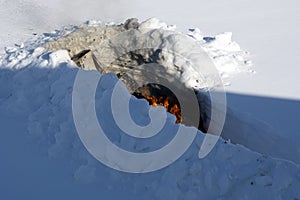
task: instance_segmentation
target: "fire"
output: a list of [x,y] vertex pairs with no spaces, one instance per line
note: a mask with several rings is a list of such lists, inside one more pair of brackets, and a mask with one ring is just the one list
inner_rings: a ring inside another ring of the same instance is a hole
[[177,103],[173,103],[169,100],[172,98],[168,97],[160,96],[159,97],[153,96],[144,96],[144,97],[149,103],[149,105],[154,106],[163,106],[168,110],[166,111],[176,116],[177,120],[176,119],[176,123],[181,123],[182,121],[181,111],[180,107]]

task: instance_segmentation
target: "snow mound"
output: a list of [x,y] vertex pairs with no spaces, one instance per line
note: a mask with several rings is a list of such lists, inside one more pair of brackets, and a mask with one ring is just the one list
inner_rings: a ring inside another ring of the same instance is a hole
[[[205,135],[198,130],[196,139],[190,148],[182,157],[169,167],[152,173],[135,175],[117,172],[104,166],[90,155],[82,144],[78,136],[74,125],[72,113],[72,95],[74,80],[79,69],[73,61],[66,50],[48,51],[42,46],[50,41],[53,41],[68,34],[78,28],[74,26],[48,34],[38,40],[26,43],[17,47],[6,49],[6,54],[1,56],[0,67],[0,85],[6,87],[0,87],[0,110],[9,112],[16,116],[22,116],[27,124],[27,132],[40,146],[41,151],[54,158],[68,160],[75,179],[79,181],[105,188],[115,193],[119,192],[128,195],[121,198],[129,199],[133,196],[142,199],[262,199],[295,199],[300,198],[300,167],[288,161],[274,159],[252,151],[240,145],[235,145],[220,139],[211,153],[203,159],[198,159],[198,151]],[[115,144],[125,149],[138,153],[151,151],[160,147],[167,143],[172,136],[167,134],[179,128],[174,123],[175,117],[168,115],[166,127],[161,135],[153,141],[137,141],[123,134],[122,131],[118,130],[109,110],[109,100],[114,85],[118,79],[113,73],[102,75],[95,95],[98,120],[111,134],[106,136]],[[193,35],[212,57],[215,62],[220,64],[220,69],[224,68],[223,74],[232,75],[240,71],[228,70],[221,63],[226,62],[219,57],[224,57],[230,65],[243,69],[246,65],[236,62],[236,57],[243,55],[236,44],[231,42],[230,34],[221,35],[212,40],[195,34]],[[148,113],[149,107],[145,100],[139,100],[132,97],[131,107],[134,114],[133,118],[142,125],[147,123],[149,119]],[[155,20],[145,23],[145,25],[165,29],[165,25]],[[97,22],[92,24],[97,27]],[[91,73],[99,73],[95,71]]]
[[212,59],[215,65],[219,71],[225,85],[230,85],[230,81],[236,74],[241,73],[246,73],[253,74],[256,72],[252,68],[252,62],[250,59],[250,53],[246,51],[241,50],[240,46],[236,42],[232,41],[232,32],[226,32],[219,34],[215,36],[203,36],[200,30],[197,28],[195,29],[189,29],[187,34],[199,42],[202,47],[208,54]]
[[[176,32],[176,26],[168,25],[155,18],[152,18],[141,23],[136,19],[129,19],[124,24],[118,25],[111,23],[103,23],[95,21],[89,21],[70,34],[60,38],[55,41],[46,44],[46,48],[51,51],[55,50],[64,49],[68,50],[71,58],[75,57],[86,50],[90,50],[100,62],[102,66],[106,66],[110,69],[114,67],[109,62],[119,54],[124,53],[122,48],[130,49],[131,45],[133,48],[149,46],[156,46],[163,51],[159,57],[165,59],[164,66],[166,66],[168,61],[178,66],[182,65],[175,60],[180,60],[176,54],[189,55],[185,58],[194,63],[200,64],[191,55],[196,54],[199,49],[204,50],[209,56],[216,67],[222,79],[224,85],[230,85],[230,81],[236,74],[244,72],[251,73],[255,73],[252,67],[252,63],[249,59],[249,52],[241,50],[238,44],[232,40],[232,33],[229,32],[220,34],[213,37],[202,36],[200,29],[190,29],[186,35],[196,40],[193,44],[189,39],[184,39],[183,34]],[[190,87],[197,85],[198,89],[202,87],[213,87],[217,84],[212,80],[208,80],[213,76],[209,73],[206,77],[205,71],[209,71],[202,65],[199,70],[197,67],[193,72],[194,66],[189,66],[186,62],[187,69],[178,69],[184,71],[181,76],[184,80],[182,82]],[[151,38],[152,40],[145,40],[149,43],[144,44],[137,39],[134,44],[127,44],[127,40],[133,38]],[[138,52],[138,56],[143,55],[143,59],[152,58],[155,52],[148,55],[144,52]],[[116,37],[123,44],[115,44]],[[87,69],[95,69],[89,65]],[[200,76],[205,76],[204,80],[201,80]],[[170,52],[177,52],[173,54],[170,57]],[[114,45],[120,49],[112,48]],[[126,67],[123,63],[122,70]],[[198,84],[194,82],[197,79]],[[156,58],[155,62],[159,62]],[[165,50],[168,54],[164,53]]]

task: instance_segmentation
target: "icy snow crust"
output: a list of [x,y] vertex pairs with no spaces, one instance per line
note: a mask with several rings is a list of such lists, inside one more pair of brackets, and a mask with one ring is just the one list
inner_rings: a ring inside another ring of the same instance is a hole
[[[300,198],[300,172],[298,166],[288,161],[274,159],[252,151],[240,145],[235,145],[220,139],[211,153],[203,159],[198,159],[198,153],[204,134],[199,131],[195,141],[186,153],[172,165],[164,169],[152,173],[136,175],[120,173],[106,167],[93,158],[86,150],[79,139],[75,129],[72,113],[72,91],[74,81],[78,68],[71,60],[67,51],[63,50],[48,52],[42,46],[48,42],[61,37],[73,31],[77,27],[68,27],[61,31],[57,31],[46,35],[35,41],[29,41],[20,46],[6,49],[6,54],[1,56],[0,79],[0,84],[6,87],[0,87],[0,109],[12,113],[16,116],[23,116],[28,119],[27,133],[38,142],[42,151],[46,150],[49,156],[59,159],[65,159],[69,160],[74,177],[77,181],[97,185],[113,192],[117,191],[128,196],[121,195],[123,199],[130,199],[134,197],[141,199],[291,199]],[[135,152],[145,152],[152,151],[162,146],[172,138],[172,131],[178,129],[178,125],[174,125],[175,117],[168,114],[167,123],[162,133],[152,141],[137,141],[123,134],[116,126],[109,109],[111,90],[118,79],[114,74],[106,74],[101,77],[98,87],[96,97],[97,113],[99,121],[111,134],[107,135],[113,143],[125,149]],[[238,71],[244,71],[248,62],[243,56],[244,52],[239,49],[238,45],[229,40],[230,34],[223,35],[210,38],[203,37],[196,28],[188,33],[208,51],[224,78],[232,76]],[[134,120],[142,125],[147,124],[149,119],[148,113],[149,107],[145,100],[132,99],[131,105]],[[149,25],[161,28],[166,25],[157,21]]]

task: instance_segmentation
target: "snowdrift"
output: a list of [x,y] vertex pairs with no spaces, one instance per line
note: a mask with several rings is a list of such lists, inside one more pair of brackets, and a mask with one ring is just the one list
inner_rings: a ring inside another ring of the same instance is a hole
[[[11,48],[6,48],[6,53],[0,57],[0,106],[1,114],[10,113],[25,120],[27,125],[27,134],[38,143],[41,151],[46,151],[48,155],[58,160],[63,159],[69,161],[75,180],[103,187],[112,192],[127,192],[128,196],[121,196],[125,199],[129,199],[133,196],[143,199],[241,199],[293,199],[300,198],[299,183],[300,175],[299,166],[289,161],[277,159],[270,157],[273,146],[264,147],[264,143],[259,144],[256,140],[237,133],[248,133],[256,128],[247,128],[248,123],[241,121],[234,127],[228,125],[224,138],[245,145],[234,144],[221,138],[207,157],[199,159],[198,152],[205,136],[201,131],[197,131],[197,137],[187,152],[174,163],[166,168],[152,173],[135,175],[117,172],[103,165],[90,155],[81,142],[77,134],[72,115],[72,98],[73,86],[77,72],[81,70],[71,59],[70,53],[66,50],[47,51],[49,44],[77,30],[77,26],[70,26],[58,31],[43,35],[39,39]],[[116,74],[108,73],[100,78],[95,98],[97,114],[100,123],[110,134],[106,136],[115,144],[129,151],[140,153],[153,151],[163,146],[173,137],[172,132],[182,126],[174,123],[176,119],[173,115],[167,113],[167,121],[162,133],[150,140],[136,140],[123,133],[115,124],[110,108],[110,99],[114,86],[118,80]],[[250,68],[246,52],[241,50],[237,43],[231,41],[231,33],[226,33],[211,37],[204,37],[198,29],[191,29],[188,33],[211,57],[218,69],[224,82],[229,84],[231,77],[242,71],[252,72]],[[149,120],[148,112],[150,108],[146,100],[131,98],[132,118],[140,125],[146,125]],[[156,20],[150,20],[143,23],[153,28],[162,29],[171,27]],[[109,25],[91,21],[82,26],[98,27]],[[94,73],[100,76],[97,71],[82,73]],[[241,118],[249,121],[249,116]],[[229,115],[235,117],[234,111]],[[253,132],[254,137],[258,134]],[[267,132],[269,137],[272,133]]]

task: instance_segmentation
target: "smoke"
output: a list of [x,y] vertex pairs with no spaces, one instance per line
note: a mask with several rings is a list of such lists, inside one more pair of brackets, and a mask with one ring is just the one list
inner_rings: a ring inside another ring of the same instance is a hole
[[0,0],[0,14],[1,20],[0,25],[5,28],[0,33],[0,47],[2,50],[4,46],[11,46],[15,43],[18,43],[24,41],[30,37],[35,33],[41,34],[45,32],[49,32],[56,29],[60,29],[61,26],[72,24],[80,24],[90,19],[99,20],[105,22],[114,22],[118,23],[123,21],[128,18],[133,17],[134,10],[136,10],[138,4],[142,4],[137,0],[126,0],[128,1],[120,0],[53,0],[49,1],[41,0]]
[[55,21],[57,24],[80,23],[85,21],[89,19],[92,19],[104,21],[111,21],[118,22],[123,21],[129,17],[133,17],[132,13],[139,1],[137,0],[130,0],[126,1],[118,0],[109,0],[111,1],[103,0],[75,0],[71,1],[67,0],[54,0],[47,2],[43,0],[35,0],[35,3],[37,3],[44,7],[47,12],[48,17],[53,19],[50,21]]

